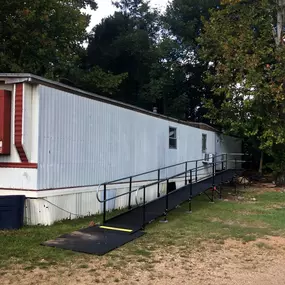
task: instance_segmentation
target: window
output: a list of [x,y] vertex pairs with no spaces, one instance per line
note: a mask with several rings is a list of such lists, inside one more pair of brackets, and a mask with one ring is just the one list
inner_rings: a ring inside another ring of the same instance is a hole
[[206,134],[202,134],[202,151],[204,154],[207,150],[207,135]]
[[177,149],[177,129],[172,127],[169,127],[169,148],[172,149]]

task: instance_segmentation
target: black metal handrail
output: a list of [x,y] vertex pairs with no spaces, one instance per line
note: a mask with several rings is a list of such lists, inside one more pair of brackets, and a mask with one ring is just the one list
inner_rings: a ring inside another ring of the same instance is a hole
[[[192,211],[192,206],[191,202],[193,197],[192,189],[193,181],[193,171],[196,171],[196,184],[197,182],[197,169],[205,169],[212,168],[212,172],[209,176],[204,176],[203,179],[208,179],[212,177],[213,178],[212,183],[212,197],[210,197],[204,192],[209,199],[213,202],[214,200],[215,178],[216,171],[216,167],[218,164],[222,164],[222,171],[226,171],[227,169],[228,162],[231,161],[235,162],[235,169],[237,169],[237,163],[240,162],[246,162],[246,161],[234,159],[235,160],[228,160],[226,154],[226,160],[218,161],[218,162],[214,159],[220,156],[215,156],[212,163],[208,166],[204,166],[198,168],[194,168],[178,174],[156,182],[157,183],[151,183],[147,185],[144,185],[138,188],[136,192],[136,203],[138,207],[142,206],[142,230],[145,226],[146,222],[146,206],[149,202],[146,201],[146,188],[167,181],[168,185],[169,180],[177,177],[185,173],[185,186],[189,184],[190,185],[189,190],[188,202],[189,208],[189,213],[193,212]],[[169,204],[169,194],[168,188],[166,188],[165,201],[165,209],[163,215],[166,222],[166,218],[168,210]],[[143,204],[139,205],[137,197],[138,197],[138,191],[143,189]],[[187,175],[188,171],[190,175],[189,183],[187,183]],[[180,190],[181,186],[180,188],[171,192],[171,194],[175,192]],[[226,167],[224,170],[224,163],[226,163]],[[221,189],[219,193],[221,199]],[[236,154],[239,155],[245,155],[243,154]],[[222,153],[222,158],[224,155]]]
[[[215,167],[220,164],[224,165],[222,164],[227,161],[225,160],[221,160],[223,161],[209,163],[209,165],[205,166],[205,165],[195,168],[193,168],[175,175],[168,177],[152,183],[147,184],[140,187],[135,190],[136,194],[136,198],[135,198],[137,206],[139,206],[138,199],[138,192],[143,189],[146,188],[162,183],[166,181],[169,182],[169,180],[176,178],[182,175],[185,175],[185,185],[189,184],[187,182],[188,175],[187,175],[189,172],[191,177],[194,170],[196,172],[200,170],[205,170],[211,168],[213,169],[213,172],[210,174],[203,177],[203,179],[206,179],[213,176],[213,175],[216,172]],[[196,178],[195,181],[196,182],[201,181]],[[193,183],[192,179],[190,179],[191,183]],[[195,176],[197,177],[198,175],[196,174]],[[220,157],[218,156],[217,156],[215,157]]]
[[[107,199],[101,200],[99,197],[99,193],[101,186],[108,185],[116,183],[114,182],[124,181],[128,179],[130,182],[131,185],[133,178],[146,175],[152,173],[159,172],[163,170],[171,168],[182,165],[187,165],[194,162],[196,163],[196,165],[195,169],[203,168],[204,166],[197,167],[197,163],[203,161],[205,161],[205,159],[197,159],[199,160],[184,161],[186,162],[179,163],[164,167],[149,171],[134,175],[125,177],[123,178],[110,181],[99,184],[99,185],[97,188],[97,198],[100,203],[104,203],[104,201],[110,201],[110,199],[105,200]],[[111,198],[114,199],[118,198],[116,197],[120,197],[123,195],[119,195]],[[226,154],[221,154],[214,157],[219,157],[224,155]],[[126,193],[122,196],[129,194],[130,192]],[[160,179],[160,175],[158,175],[158,179]]]
[[200,159],[196,160],[186,161],[180,163],[174,164],[172,165],[159,168],[145,172],[134,175],[133,175],[118,179],[106,182],[100,184],[101,186],[105,184],[112,184],[121,181],[127,180],[131,178],[135,178],[141,176],[142,176],[159,171],[171,168],[182,165],[186,163],[188,164],[189,163],[204,161],[206,160],[204,159]]
[[[228,154],[223,153],[223,154],[216,155],[212,157],[213,162],[208,162],[209,166],[203,165],[198,167],[198,162],[204,162],[206,159],[202,159],[187,161],[160,168],[135,175],[129,176],[119,179],[114,180],[100,184],[97,189],[97,198],[100,203],[103,203],[103,224],[106,220],[106,204],[107,202],[124,196],[129,195],[128,208],[131,209],[131,199],[132,193],[137,192],[138,194],[138,189],[146,189],[146,188],[154,185],[158,185],[157,190],[157,197],[160,198],[160,186],[161,182],[178,177],[178,176],[185,175],[185,184],[187,184],[187,175],[190,171],[191,180],[192,182],[192,175],[195,169],[195,181],[198,182],[198,171],[202,169],[204,170],[213,167],[213,174],[218,164],[222,164],[222,170],[225,164],[227,170],[228,160],[228,155],[244,155],[242,154],[238,154],[234,153]],[[107,199],[107,185],[114,184],[115,182],[124,181],[128,179],[129,181],[129,191],[115,196]],[[147,185],[142,186],[137,189],[133,190],[132,189],[133,178],[157,172],[157,178],[156,182],[151,183]],[[180,165],[185,165],[185,171],[168,178],[161,179],[160,175],[162,170],[169,169],[178,166],[182,166]],[[99,197],[99,192],[102,185],[104,190],[103,195],[103,201]],[[196,163],[195,168],[188,169],[188,163]],[[222,160],[217,162],[216,159],[222,156]],[[235,158],[235,165],[237,161]],[[223,159],[225,155],[226,159]],[[136,197],[136,203],[137,201],[137,195]]]

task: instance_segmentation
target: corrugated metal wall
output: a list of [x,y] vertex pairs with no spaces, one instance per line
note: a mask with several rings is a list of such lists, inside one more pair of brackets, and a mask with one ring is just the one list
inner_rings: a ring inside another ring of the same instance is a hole
[[[215,154],[215,133],[172,122],[109,104],[86,98],[44,86],[39,86],[39,145],[38,168],[38,189],[44,189],[83,186],[97,184],[107,181],[177,163],[188,160],[202,159],[202,133],[207,133],[207,152]],[[169,149],[169,126],[177,128],[177,149]],[[180,168],[172,169],[163,175],[171,175],[184,170],[184,165]],[[152,175],[142,178],[146,180],[157,178]]]

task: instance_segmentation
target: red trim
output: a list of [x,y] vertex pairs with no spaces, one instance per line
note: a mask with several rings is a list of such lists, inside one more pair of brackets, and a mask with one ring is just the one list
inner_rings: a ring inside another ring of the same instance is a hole
[[28,163],[24,162],[20,163],[1,162],[0,163],[0,168],[26,168],[37,169],[38,167],[37,163]]
[[0,90],[0,140],[2,143],[2,147],[0,147],[0,154],[8,155],[10,154],[11,138],[11,92],[6,90]]
[[22,131],[23,125],[23,83],[18,83],[20,84],[16,84],[15,108],[15,135],[14,139],[15,141],[15,145],[21,160],[21,162],[26,163],[28,163],[28,160],[25,151],[23,147],[22,139],[23,129]]

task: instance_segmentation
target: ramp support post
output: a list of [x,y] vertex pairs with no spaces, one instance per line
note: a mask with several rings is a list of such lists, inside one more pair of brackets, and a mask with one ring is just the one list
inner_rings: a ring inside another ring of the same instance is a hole
[[213,158],[212,171],[212,175],[213,181],[212,183],[214,186],[215,182],[215,158]]
[[158,169],[158,177],[157,192],[157,196],[159,199],[160,195],[160,169]]
[[188,204],[189,206],[188,213],[192,213],[192,170],[190,170],[190,180],[189,195]]
[[222,200],[222,186],[224,182],[223,176],[223,172],[222,174],[221,178],[221,182],[219,186],[219,199]]
[[187,161],[185,164],[185,187],[187,184]]
[[166,190],[166,194],[165,201],[166,199],[165,210],[163,214],[164,218],[164,219],[159,222],[166,223],[168,222],[167,218],[168,206],[168,200],[169,196],[168,198],[169,194],[168,187],[169,179],[167,179]]
[[222,200],[222,183],[219,188],[219,199]]
[[142,229],[146,228],[145,227],[146,217],[146,207],[145,209],[146,203],[146,188],[147,187],[143,186],[143,209],[142,207],[143,213],[143,222]]
[[212,183],[212,190],[211,201],[213,204],[214,200],[214,191],[216,190],[215,181],[215,165],[216,165],[215,161],[215,157],[213,157],[212,173],[213,176],[211,177],[213,178]]
[[106,186],[106,184],[104,184],[104,188],[103,199],[104,200],[103,205],[103,225],[106,221],[106,200],[107,196],[106,189],[107,191]]
[[132,186],[132,177],[130,177],[129,188],[129,198],[128,205],[128,209],[131,209],[131,200]]

